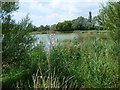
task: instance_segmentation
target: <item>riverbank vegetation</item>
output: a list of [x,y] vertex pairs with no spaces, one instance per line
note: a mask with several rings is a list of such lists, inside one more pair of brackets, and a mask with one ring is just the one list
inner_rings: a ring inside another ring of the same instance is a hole
[[62,32],[56,31],[48,31],[44,33],[43,32],[39,32],[35,31],[36,32],[30,32],[30,34],[54,34],[52,33],[57,34],[64,34],[77,33],[105,33],[109,31],[107,30],[76,30],[72,31],[66,31]]
[[[119,50],[120,42],[119,44],[120,39],[118,38],[120,35],[120,2],[107,2],[106,6],[102,6],[99,15],[99,21],[100,25],[98,27],[107,30],[104,32],[99,34],[99,30],[86,32],[83,29],[83,25],[82,28],[82,35],[78,35],[78,38],[71,40],[66,40],[56,45],[51,44],[51,47],[49,53],[45,53],[43,43],[40,43],[36,46],[34,43],[36,38],[30,35],[30,34],[35,28],[30,21],[28,16],[19,23],[15,23],[15,21],[11,19],[11,12],[15,11],[19,8],[18,3],[12,2],[2,2],[2,28],[4,36],[2,42],[3,47],[2,54],[2,75],[0,75],[0,82],[2,82],[3,89],[6,88],[62,88],[116,88],[120,88],[119,69],[119,64],[120,48]],[[57,29],[62,30],[70,30],[71,27],[67,28],[67,24],[72,26],[71,21],[66,21],[55,25],[54,25]],[[81,27],[77,26],[79,20],[88,20],[81,17],[74,20],[73,21],[75,25],[73,25],[75,30]],[[91,19],[91,12],[89,12],[89,17],[88,22],[92,22]],[[90,24],[89,29],[93,29]],[[49,27],[50,26],[45,26],[48,30]],[[61,29],[65,25],[65,29]],[[80,31],[72,31],[77,33]],[[107,17],[104,20],[103,17]],[[43,25],[42,27],[42,31],[44,26]]]
[[54,24],[50,26],[51,25],[46,25],[44,26],[42,25],[38,27],[33,26],[33,31],[31,32],[39,32],[43,34],[48,33],[52,33],[50,32],[54,33],[59,32],[65,33],[63,32],[74,32],[76,30],[81,31],[82,30],[86,31],[91,30],[105,30],[102,26],[98,18],[100,17],[98,16],[96,16],[92,17],[92,12],[89,12],[89,17],[87,18],[85,18],[81,16],[77,18],[70,21],[71,20],[62,21],[64,22],[59,22],[56,24]]

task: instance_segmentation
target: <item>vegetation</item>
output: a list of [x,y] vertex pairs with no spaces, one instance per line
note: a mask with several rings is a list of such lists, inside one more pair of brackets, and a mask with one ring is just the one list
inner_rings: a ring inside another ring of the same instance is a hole
[[[51,68],[55,68],[56,72],[57,72],[58,69],[58,77],[61,73],[61,78],[63,78],[63,76],[68,77],[74,76],[72,80],[76,80],[77,84],[77,86],[81,87],[90,88],[103,88],[101,87],[108,88],[114,88],[118,86],[117,84],[118,82],[118,62],[115,55],[114,48],[114,42],[112,41],[105,40],[100,38],[100,40],[93,40],[97,38],[91,36],[91,40],[84,37],[82,41],[80,36],[80,40],[78,39],[80,41],[74,40],[72,41],[67,43],[62,46],[61,45],[56,47],[52,49],[51,54]],[[114,57],[114,61],[113,59]],[[90,39],[90,36],[89,37]]]
[[80,30],[101,30],[104,28],[98,25],[99,22],[98,17],[99,16],[96,16],[92,18],[92,12],[89,12],[89,18],[85,18],[81,16],[77,18],[70,21],[71,20],[67,21],[59,22],[56,24],[54,24],[50,26],[48,25],[44,26],[42,25],[38,27],[35,29],[33,29],[33,30],[44,33],[49,33],[47,32],[52,31],[57,32],[55,31],[64,32],[68,32],[78,30],[82,31]]
[[57,31],[64,32],[68,32],[76,30],[97,30],[101,27],[97,26],[96,27],[97,19],[93,18],[92,20],[91,11],[90,14],[89,19],[85,18],[81,16],[76,19],[75,19],[71,21],[58,22],[57,24],[54,24],[50,26],[46,25],[47,26],[40,25],[42,26],[38,27],[39,28],[34,31],[44,32],[44,33],[48,31]]
[[[2,28],[4,36],[2,43],[3,45],[3,74],[0,76],[2,79],[3,89],[8,88],[61,88],[59,89],[68,88],[120,88],[119,69],[119,56],[120,52],[119,45],[120,26],[120,2],[109,2],[104,6],[102,8],[99,15],[93,18],[91,12],[89,12],[89,18],[79,17],[72,21],[68,21],[60,22],[57,24],[52,25],[52,29],[49,25],[44,26],[42,25],[38,28],[33,25],[32,24],[29,19],[28,16],[19,23],[15,23],[15,21],[11,19],[11,12],[18,10],[18,3],[13,3],[11,2],[9,3],[6,2],[1,4],[3,5],[2,12],[2,22],[3,26]],[[82,33],[82,35],[78,35],[78,38],[71,40],[67,40],[59,43],[58,45],[54,46],[51,44],[50,52],[48,53],[45,52],[43,43],[39,43],[38,46],[34,45],[35,37],[29,34],[33,31],[37,31],[36,28],[40,31],[45,30],[45,31],[50,30],[67,31],[72,30],[81,29],[85,32],[83,29],[88,29],[86,30],[97,28],[107,29],[106,33],[99,33],[99,31],[93,31],[86,33]],[[94,35],[93,32],[98,32]]]

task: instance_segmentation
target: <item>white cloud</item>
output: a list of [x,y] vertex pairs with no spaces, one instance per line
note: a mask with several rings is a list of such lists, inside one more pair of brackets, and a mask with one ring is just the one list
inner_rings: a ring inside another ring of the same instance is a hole
[[[99,5],[98,3],[107,1],[109,0],[71,0],[73,1],[67,0],[20,0],[18,1],[22,2],[21,7],[24,5],[26,10],[29,9],[30,13],[29,11],[29,16],[31,20],[32,20],[34,25],[39,26],[43,24],[43,25],[47,25],[48,23],[48,25],[57,23],[61,21],[67,20],[71,20],[78,17],[79,16],[86,15],[83,17],[87,17],[89,11],[92,10],[93,14],[97,16],[98,8],[89,9],[92,7]],[[13,13],[14,17],[15,16],[14,18],[18,20],[18,21],[25,17],[26,16],[28,11],[25,11],[21,9],[21,11]],[[27,3],[24,3],[25,2]]]
[[15,12],[11,14],[15,16],[13,18],[17,20],[17,21],[21,21],[22,19],[26,17],[27,13],[19,12]]
[[31,14],[29,16],[31,19],[34,25],[38,26],[43,25],[51,25],[57,23],[59,22],[57,21],[61,22],[65,20],[71,20],[71,18],[75,18],[74,15],[70,15],[68,16],[61,14],[53,13],[53,14],[46,16],[42,16]]
[[48,6],[41,4],[43,3],[37,2],[32,2],[34,3],[29,3],[29,6],[31,10],[38,11],[40,13],[41,12],[42,13],[46,13],[51,12],[51,10]]

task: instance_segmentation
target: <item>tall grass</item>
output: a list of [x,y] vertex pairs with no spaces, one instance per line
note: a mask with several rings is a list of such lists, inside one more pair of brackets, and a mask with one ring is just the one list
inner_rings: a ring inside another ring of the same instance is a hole
[[75,45],[77,43],[74,43],[74,42],[66,46],[58,45],[60,46],[54,47],[51,51],[51,53],[50,60],[52,68],[60,69],[59,70],[59,72],[57,74],[58,77],[60,72],[61,74],[61,76],[70,77],[70,76],[74,76],[74,78],[72,79],[77,81],[77,86],[81,87],[90,88],[109,88],[118,87],[118,62],[115,55],[114,48],[114,42],[111,40],[103,40],[101,37],[98,41],[96,38],[92,38],[90,41],[90,37],[85,39],[84,38],[85,42],[79,42],[79,44]]

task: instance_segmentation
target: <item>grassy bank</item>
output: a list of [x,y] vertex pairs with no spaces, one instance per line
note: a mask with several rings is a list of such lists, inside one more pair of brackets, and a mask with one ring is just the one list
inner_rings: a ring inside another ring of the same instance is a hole
[[29,33],[32,34],[48,34],[52,33],[59,34],[63,34],[76,33],[106,33],[108,31],[106,30],[75,30],[73,31],[67,31],[61,32],[63,31],[59,32],[61,31],[50,31],[40,32],[36,31]]

